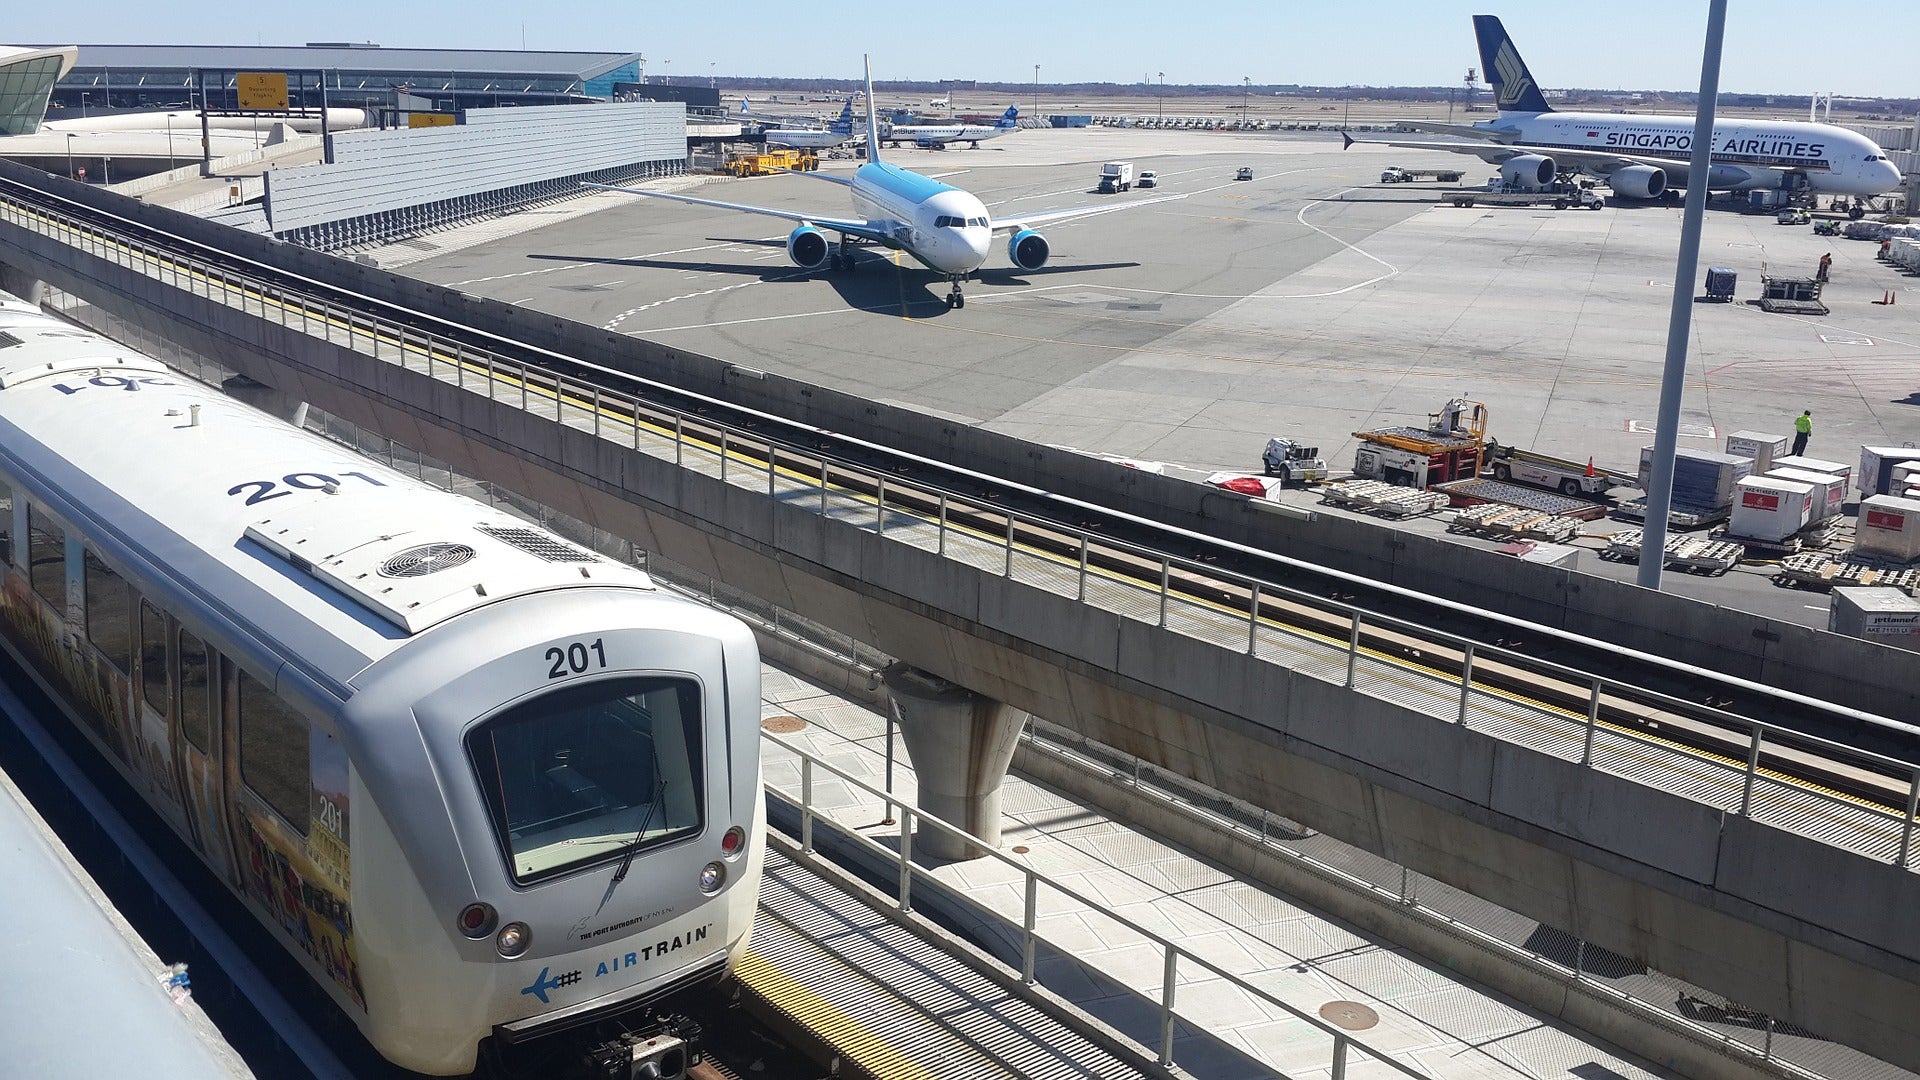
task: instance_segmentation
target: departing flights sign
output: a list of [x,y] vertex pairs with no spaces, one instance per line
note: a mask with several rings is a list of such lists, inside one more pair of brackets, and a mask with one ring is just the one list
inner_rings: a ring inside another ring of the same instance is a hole
[[288,76],[283,72],[242,72],[236,74],[235,81],[238,106],[241,110],[284,111],[289,109]]

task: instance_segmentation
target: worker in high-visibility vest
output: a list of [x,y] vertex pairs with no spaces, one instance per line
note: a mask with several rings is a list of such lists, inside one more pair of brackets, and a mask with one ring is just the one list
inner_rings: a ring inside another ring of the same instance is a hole
[[1794,420],[1796,434],[1794,440],[1792,450],[1792,456],[1799,456],[1803,454],[1809,441],[1812,429],[1812,424],[1810,410],[1806,410]]

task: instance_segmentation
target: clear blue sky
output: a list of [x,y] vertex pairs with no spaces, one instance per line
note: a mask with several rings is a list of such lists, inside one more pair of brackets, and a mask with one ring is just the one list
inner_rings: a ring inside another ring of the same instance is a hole
[[[1704,0],[1628,3],[1495,4],[1457,0],[1214,0],[1190,4],[1174,0],[963,0],[958,3],[725,0],[720,3],[468,0],[460,4],[327,0],[317,3],[189,4],[131,0],[83,0],[77,4],[9,3],[4,26],[10,42],[299,44],[319,40],[373,40],[384,45],[507,48],[527,47],[637,51],[649,57],[648,73],[706,77],[711,62],[722,75],[854,76],[862,51],[871,51],[879,78],[1031,81],[1036,62],[1043,82],[1138,81],[1145,72],[1165,72],[1168,83],[1257,83],[1439,85],[1455,83],[1478,59],[1469,18],[1473,13],[1499,13],[1543,86],[1683,90],[1697,87],[1706,8]],[[1920,96],[1911,63],[1913,32],[1906,2],[1731,0],[1722,87],[1731,92]]]

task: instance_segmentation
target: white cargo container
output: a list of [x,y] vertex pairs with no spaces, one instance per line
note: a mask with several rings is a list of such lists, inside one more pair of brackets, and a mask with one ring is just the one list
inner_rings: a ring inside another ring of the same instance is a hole
[[1834,474],[1816,473],[1808,470],[1789,468],[1779,468],[1767,473],[1769,477],[1809,484],[1815,488],[1815,501],[1810,523],[1836,516],[1842,513],[1847,492],[1847,483],[1844,477]]
[[[1752,458],[1681,447],[1676,449],[1672,490],[1672,506],[1677,509],[1697,512],[1722,510],[1734,503],[1736,483],[1756,472]],[[1641,450],[1639,485],[1645,490],[1651,478],[1653,448],[1649,445]]]
[[1880,555],[1895,561],[1908,562],[1920,557],[1920,500],[1890,495],[1873,495],[1863,500],[1856,526],[1856,548],[1859,552]]
[[1749,477],[1738,481],[1728,532],[1732,537],[1776,543],[1783,541],[1807,526],[1813,513],[1815,488],[1809,484],[1767,477]]
[[1858,473],[1853,477],[1861,494],[1865,496],[1889,493],[1892,489],[1892,469],[1903,462],[1920,461],[1920,449],[1912,446],[1898,447],[1879,447],[1863,446]]
[[1911,487],[1920,487],[1920,460],[1897,464],[1893,467],[1888,492],[1892,494],[1898,494]]
[[1802,456],[1789,456],[1774,459],[1773,464],[1774,469],[1792,468],[1815,472],[1842,476],[1851,484],[1854,477],[1854,465]]
[[1725,452],[1730,455],[1752,458],[1755,462],[1753,470],[1754,474],[1764,474],[1772,469],[1775,458],[1787,456],[1789,440],[1786,436],[1753,431],[1740,431],[1727,435],[1725,443]]
[[1829,630],[1881,644],[1920,652],[1920,600],[1908,595],[1901,589],[1885,587],[1843,587],[1833,589],[1829,612]]

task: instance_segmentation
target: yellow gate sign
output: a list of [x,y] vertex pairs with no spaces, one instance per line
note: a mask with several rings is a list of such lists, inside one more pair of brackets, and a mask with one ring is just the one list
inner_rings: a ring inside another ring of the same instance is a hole
[[416,113],[408,113],[408,128],[418,128],[448,126],[454,126],[456,118],[454,114],[440,113]]
[[236,88],[239,108],[244,110],[285,111],[289,108],[288,87],[288,76],[284,73],[273,73],[244,72],[236,74]]

